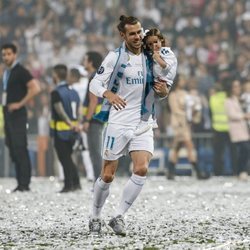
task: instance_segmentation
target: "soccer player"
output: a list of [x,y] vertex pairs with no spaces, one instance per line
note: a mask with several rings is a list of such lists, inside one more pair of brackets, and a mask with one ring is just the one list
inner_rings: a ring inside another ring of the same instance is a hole
[[131,206],[140,193],[145,182],[149,162],[152,156],[154,147],[152,128],[140,135],[136,136],[133,134],[141,119],[141,114],[147,110],[147,94],[152,87],[159,98],[165,98],[168,94],[168,89],[166,83],[162,81],[154,82],[153,75],[151,71],[152,60],[142,49],[142,31],[141,24],[137,18],[133,17],[120,16],[120,22],[117,27],[123,40],[121,47],[107,55],[90,84],[90,91],[97,96],[105,98],[101,112],[95,117],[101,120],[107,121],[107,125],[104,130],[102,156],[104,160],[104,164],[102,168],[101,175],[97,180],[94,187],[93,204],[89,226],[90,232],[101,233],[101,221],[100,214],[106,199],[108,197],[110,185],[114,178],[115,173],[118,166],[118,159],[125,154],[129,153],[133,163],[133,171],[132,175],[123,189],[121,200],[113,217],[108,224],[117,235],[126,235],[125,226],[123,216]]

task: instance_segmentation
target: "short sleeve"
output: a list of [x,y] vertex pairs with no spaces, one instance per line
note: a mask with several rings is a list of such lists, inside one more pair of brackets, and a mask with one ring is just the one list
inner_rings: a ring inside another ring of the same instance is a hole
[[116,62],[118,58],[118,54],[116,52],[112,51],[113,52],[109,52],[107,56],[105,58],[101,65],[97,71],[93,79],[97,80],[101,82],[102,82],[103,86],[105,86],[109,80],[114,69]]
[[61,98],[58,92],[54,90],[54,91],[51,92],[51,103],[54,104],[60,102],[61,102]]
[[28,82],[34,78],[28,70],[23,67],[22,70],[22,75],[21,73],[22,81],[26,86]]
[[99,97],[103,97],[103,93],[107,90],[108,84],[109,81],[114,70],[118,57],[118,53],[114,52],[109,52],[109,54],[107,55],[91,81],[89,86],[90,86],[89,90],[95,95]]

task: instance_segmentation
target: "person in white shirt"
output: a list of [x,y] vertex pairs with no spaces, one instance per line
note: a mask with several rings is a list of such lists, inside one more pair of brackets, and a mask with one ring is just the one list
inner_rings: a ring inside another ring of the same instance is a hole
[[[145,86],[148,80],[149,70],[145,65],[148,59],[142,49],[142,31],[141,24],[137,18],[133,17],[120,16],[120,22],[117,27],[124,42],[118,50],[109,52],[90,84],[90,91],[98,97],[104,97],[106,101],[102,107],[103,113],[108,115],[106,128],[104,129],[102,155],[104,162],[102,169],[101,176],[97,180],[94,187],[93,204],[89,225],[89,229],[91,233],[101,233],[101,220],[100,216],[102,208],[109,193],[109,187],[114,178],[116,170],[118,166],[118,159],[123,155],[129,153],[133,163],[133,172],[131,177],[125,186],[123,191],[121,200],[116,212],[108,224],[117,235],[126,235],[123,216],[133,203],[138,196],[145,182],[148,166],[154,150],[153,133],[152,129],[136,137],[133,133],[140,121],[143,99],[145,91]],[[168,90],[165,82],[159,81],[154,83],[153,87],[157,95],[161,98],[168,96]]]
[[[74,90],[76,90],[79,96],[81,105],[81,109],[83,108],[83,104],[86,96],[87,87],[88,85],[88,81],[81,81],[81,77],[80,70],[75,67],[76,68],[71,68],[69,74],[69,82]],[[94,182],[95,178],[94,175],[94,171],[93,164],[91,160],[87,136],[86,132],[82,131],[81,134],[82,139],[84,147],[84,150],[81,151],[82,158],[84,165],[86,173],[86,177],[88,181],[93,182]],[[82,109],[79,114],[82,115],[81,113]]]
[[[175,55],[169,46],[169,42],[167,40],[162,34],[159,29],[155,28],[146,31],[143,40],[144,45],[146,50],[151,54],[154,61],[153,66],[153,74],[156,82],[159,79],[166,81],[169,90],[173,84],[177,69],[177,59]],[[153,123],[149,122],[150,111],[147,114],[142,115],[141,122],[138,126],[135,132],[134,131],[135,135],[139,135],[145,132],[152,127],[157,128],[156,118]],[[155,90],[151,89],[153,95]]]

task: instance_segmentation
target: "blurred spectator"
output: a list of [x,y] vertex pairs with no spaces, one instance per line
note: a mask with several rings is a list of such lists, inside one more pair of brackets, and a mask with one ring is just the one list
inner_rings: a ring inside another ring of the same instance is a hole
[[[190,126],[193,118],[193,107],[197,105],[200,110],[201,108],[199,103],[195,104],[192,98],[189,97],[188,93],[185,88],[186,88],[187,81],[183,75],[178,75],[176,80],[170,93],[169,98],[169,104],[171,112],[171,126],[173,130],[173,142],[169,158],[169,164],[168,179],[174,179],[175,173],[175,166],[178,161],[178,154],[181,148],[181,147],[185,147],[187,151],[187,156],[190,163],[193,167],[196,172],[198,179],[206,179],[210,176],[200,171],[198,167],[195,149],[192,141],[191,130]],[[192,102],[190,106],[190,101]],[[190,111],[191,106],[191,113]]]
[[[244,81],[250,79],[250,5],[248,0],[239,0],[235,1],[229,0],[191,0],[187,1],[175,0],[141,0],[137,1],[129,0],[86,1],[74,0],[69,1],[59,0],[53,0],[49,1],[39,0],[12,1],[0,0],[0,44],[12,41],[19,46],[21,60],[27,63],[31,73],[40,78],[43,90],[49,95],[52,86],[48,74],[53,66],[63,62],[70,67],[81,62],[86,51],[94,50],[104,55],[119,45],[120,39],[116,31],[115,21],[121,14],[138,16],[145,28],[158,27],[171,40],[173,50],[179,62],[178,73],[191,77],[196,81],[198,90],[208,98],[210,90],[220,78],[227,74],[229,68],[234,77]],[[34,109],[40,109],[36,102]],[[167,121],[161,128],[167,127]],[[166,112],[164,107],[161,111]]]
[[84,101],[84,115],[82,124],[83,130],[87,135],[87,140],[89,148],[91,160],[93,164],[94,172],[94,180],[95,182],[101,173],[101,169],[103,162],[101,154],[102,135],[104,124],[98,120],[93,119],[93,116],[98,113],[101,109],[101,105],[103,101],[103,98],[99,98],[89,91],[89,83],[93,78],[101,64],[103,59],[101,54],[95,51],[88,51],[84,57],[83,64],[88,73],[89,82],[88,85],[87,93],[86,97]]
[[197,86],[199,93],[203,95],[207,98],[209,97],[209,93],[210,89],[214,87],[215,80],[213,76],[210,74],[209,73],[207,68],[205,64],[200,63],[198,66],[197,70],[196,68]]
[[66,65],[62,64],[58,64],[53,67],[53,79],[56,86],[54,90],[51,93],[51,117],[50,126],[51,136],[54,141],[54,146],[59,160],[63,168],[64,176],[64,186],[60,192],[63,193],[67,192],[74,191],[81,189],[80,181],[77,168],[72,158],[73,148],[75,143],[78,138],[78,124],[80,99],[76,91],[72,89],[66,81],[67,79],[67,69]]
[[137,11],[136,13],[139,19],[142,19],[142,26],[145,27],[149,28],[156,27],[160,24],[161,20],[161,12],[156,8],[155,3],[157,1],[153,0],[140,0],[138,1],[137,2]]
[[[68,80],[73,89],[77,92],[80,98],[80,116],[82,120],[83,114],[83,104],[86,97],[86,93],[88,88],[87,83],[88,82],[81,82],[81,76],[80,71],[76,68],[71,68],[69,74],[69,80]],[[83,143],[84,145],[84,150],[81,150],[82,161],[83,161],[86,173],[86,177],[88,181],[95,181],[93,164],[91,159],[90,154],[87,136],[88,135],[84,132],[81,133]]]
[[17,183],[17,187],[12,191],[30,191],[29,187],[31,179],[31,163],[28,151],[27,126],[27,111],[26,106],[40,91],[39,82],[33,78],[29,71],[18,62],[17,55],[17,47],[13,44],[9,43],[1,46],[2,59],[6,67],[3,74],[2,99],[4,121],[5,143],[9,150],[10,156],[15,165]]
[[235,66],[233,72],[233,77],[240,80],[241,81],[248,79],[250,79],[250,61],[248,60],[246,55],[242,54],[241,54],[237,56],[235,60]]
[[[215,86],[215,92],[210,96],[209,103],[212,118],[213,140],[213,154],[214,160],[213,158],[214,174],[216,176],[220,176],[224,174],[225,158],[225,154],[226,148],[228,148],[230,144],[229,131],[229,127],[228,120],[225,108],[226,93],[223,88],[221,83]],[[229,155],[232,156],[232,149],[230,146],[230,151]],[[234,175],[236,172],[234,169]]]
[[[250,81],[246,81],[243,85],[243,89],[242,94],[240,98],[240,99],[242,106],[243,112],[248,113],[250,113]],[[250,131],[250,121],[249,119],[248,123],[249,133]]]
[[236,157],[235,165],[236,173],[240,180],[246,181],[248,180],[247,165],[249,159],[250,145],[250,138],[247,123],[250,119],[250,113],[243,113],[240,102],[241,89],[241,85],[238,80],[234,80],[228,83],[227,90],[227,97],[225,103],[225,109],[228,117],[229,123],[229,132],[231,141],[235,146],[237,158]]

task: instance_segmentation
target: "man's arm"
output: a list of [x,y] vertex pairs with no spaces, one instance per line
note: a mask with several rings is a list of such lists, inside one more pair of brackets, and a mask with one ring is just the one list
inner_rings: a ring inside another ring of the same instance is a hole
[[117,95],[112,92],[105,87],[103,86],[107,86],[114,69],[117,58],[118,55],[114,52],[110,52],[104,60],[100,68],[98,69],[96,74],[90,83],[90,89],[89,87],[90,92],[99,97],[106,98],[109,102],[110,104],[114,106],[114,108],[118,110],[124,108],[126,104],[125,100],[124,100]]
[[88,93],[89,97],[89,102],[87,114],[86,114],[84,122],[83,120],[83,125],[82,129],[86,132],[88,131],[89,127],[89,123],[92,118],[93,114],[94,115],[96,107],[98,104],[98,99],[95,95],[90,92]]
[[61,102],[57,102],[53,105],[54,107],[56,112],[64,122],[65,122],[70,126],[72,125],[71,122],[70,118],[68,116],[63,107],[63,104]]
[[90,83],[90,92],[91,92],[96,96],[100,97],[105,98],[108,100],[111,105],[113,105],[116,110],[119,110],[125,107],[126,105],[126,101],[120,97],[116,94],[111,91],[104,88],[100,82],[95,79],[93,79]]
[[55,104],[53,105],[56,112],[65,123],[67,123],[72,130],[79,131],[79,129],[77,125],[72,124],[71,120],[68,116],[63,107],[63,104],[60,102],[55,102],[57,103],[53,103]]
[[113,72],[118,55],[114,52],[109,52],[109,53],[105,58],[92,80],[90,81],[89,88],[90,92],[97,96],[98,97],[103,97],[104,92],[107,90],[108,83]]
[[27,104],[28,101],[30,100],[40,92],[40,86],[38,80],[34,79],[31,79],[27,84],[27,88],[28,88],[26,96],[20,101],[18,102],[9,104],[8,107],[9,111],[12,111],[20,109],[22,107]]

